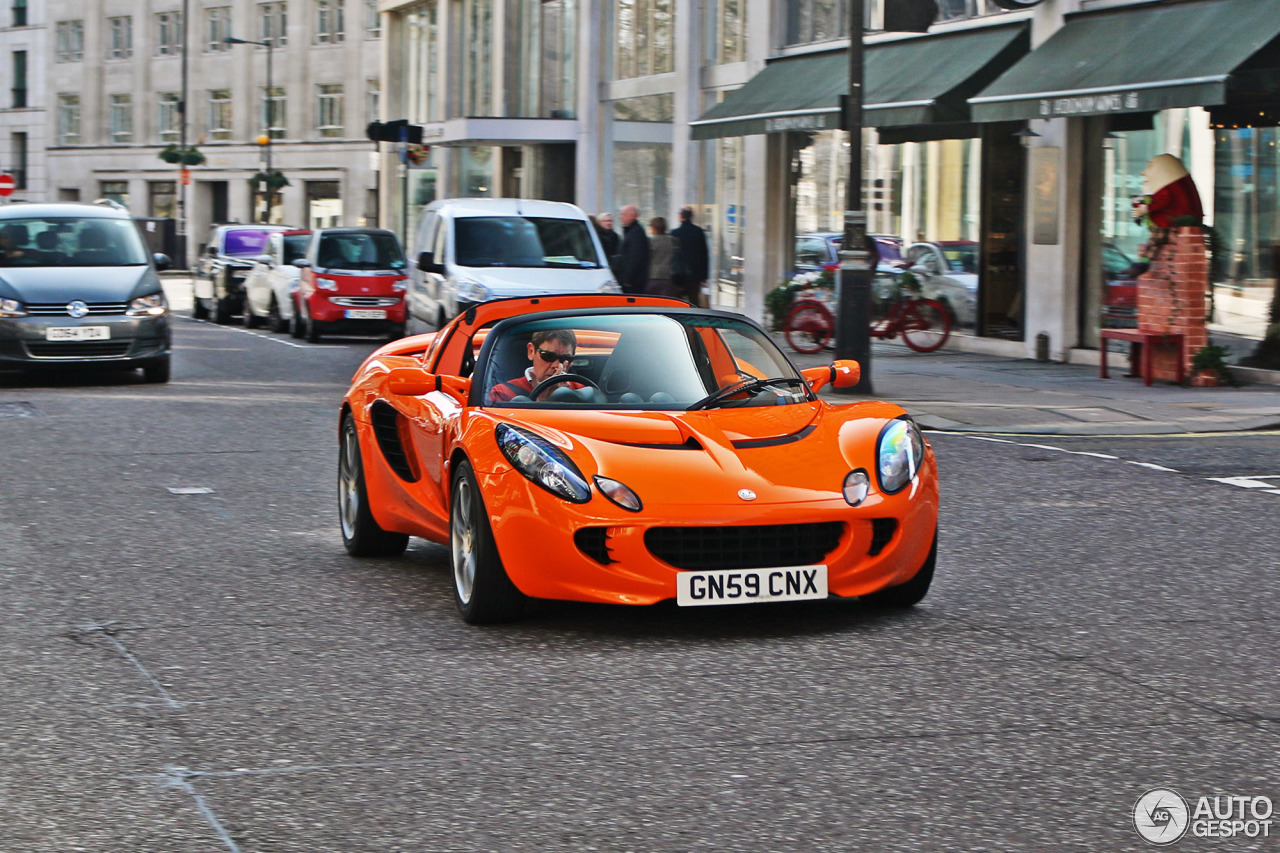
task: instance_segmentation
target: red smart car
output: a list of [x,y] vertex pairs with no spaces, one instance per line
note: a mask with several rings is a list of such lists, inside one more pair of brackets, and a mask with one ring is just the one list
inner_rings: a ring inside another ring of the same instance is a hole
[[324,228],[314,232],[304,257],[293,262],[301,271],[292,327],[293,336],[317,343],[323,334],[383,334],[393,340],[403,337],[405,320],[406,261],[401,246],[392,231],[373,228]]

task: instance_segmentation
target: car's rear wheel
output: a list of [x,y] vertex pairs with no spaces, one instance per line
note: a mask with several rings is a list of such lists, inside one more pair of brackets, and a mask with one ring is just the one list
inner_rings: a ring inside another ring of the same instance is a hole
[[270,304],[268,317],[270,330],[275,333],[285,333],[289,328],[289,321],[284,318],[281,313],[279,303],[273,294]]
[[198,297],[196,297],[193,304],[193,318],[200,320],[206,320],[209,316],[209,310],[202,300]]
[[171,370],[170,356],[165,356],[160,360],[147,365],[142,368],[143,377],[146,382],[153,383],[166,383],[170,380]]
[[321,339],[321,334],[319,330],[318,324],[309,314],[305,320],[305,339],[310,343],[318,343]]
[[936,566],[938,537],[936,529],[932,546],[920,569],[912,579],[903,584],[886,588],[860,597],[861,601],[873,607],[888,609],[909,608],[920,602],[929,590]]
[[338,480],[340,523],[344,546],[350,555],[358,557],[394,557],[404,553],[409,538],[407,534],[389,532],[379,526],[370,511],[356,426],[352,415],[346,414],[342,422]]
[[463,619],[471,625],[509,621],[519,617],[525,598],[509,579],[498,555],[481,494],[469,462],[463,461],[458,465],[454,478],[450,511],[450,544],[456,604]]
[[295,301],[289,329],[291,337],[295,339],[302,339],[305,334],[301,309],[297,302]]
[[217,299],[213,318],[215,323],[222,325],[226,325],[230,323],[232,316],[232,309],[229,298],[223,298]]
[[247,293],[244,300],[243,315],[243,321],[245,328],[250,329],[256,328],[261,324],[261,319],[253,311],[248,298]]

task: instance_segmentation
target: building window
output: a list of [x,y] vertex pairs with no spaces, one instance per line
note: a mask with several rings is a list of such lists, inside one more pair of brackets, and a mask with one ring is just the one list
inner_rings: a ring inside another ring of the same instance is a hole
[[259,5],[259,40],[279,48],[287,43],[287,4],[283,2],[268,2]]
[[520,83],[518,94],[518,114],[524,116],[571,117],[574,109],[576,41],[576,0],[522,0],[519,7],[521,19],[518,30],[521,34]]
[[206,51],[221,51],[230,49],[231,45],[226,43],[225,39],[231,35],[231,8],[227,6],[210,8],[206,10],[206,31],[207,35],[206,46]]
[[29,163],[28,144],[28,134],[24,132],[18,132],[11,135],[11,147],[13,164],[12,173],[15,183],[15,189],[27,189]]
[[375,79],[366,80],[366,117],[369,122],[380,120],[380,110],[381,90],[380,81]]
[[439,21],[439,3],[429,2],[417,6],[404,16],[404,30],[406,37],[407,66],[404,81],[408,120],[417,123],[443,120],[442,98],[443,94],[442,79],[439,63],[442,36]]
[[746,60],[748,4],[746,0],[709,0],[707,7],[709,18],[708,22],[712,41],[711,57],[713,64],[726,64]]
[[27,0],[13,0],[12,11],[12,25],[15,27],[23,27],[28,25],[27,5]]
[[127,208],[129,205],[128,181],[102,181],[100,184],[100,197],[116,202]]
[[181,134],[181,125],[180,96],[178,92],[160,93],[159,97],[157,119],[157,130],[160,141],[166,143],[178,142]]
[[148,183],[148,216],[156,218],[176,218],[176,202],[177,198],[176,183],[172,181],[153,181]]
[[81,141],[81,107],[79,95],[63,94],[58,96],[58,140],[60,145],[78,145]]
[[16,108],[27,108],[27,51],[14,51],[12,55],[12,73],[13,85],[11,90],[12,96],[11,107]]
[[211,140],[226,140],[230,138],[232,133],[232,103],[230,90],[210,90],[209,98],[208,135]]
[[339,84],[320,84],[318,88],[317,119],[317,131],[319,136],[323,138],[338,138],[343,136],[344,126],[343,115],[344,105],[343,86]]
[[285,87],[264,87],[262,91],[262,108],[263,126],[272,140],[284,138],[286,133],[285,108]]
[[672,72],[674,68],[674,0],[618,0],[615,18],[615,79],[625,79]]
[[939,8],[938,23],[959,20],[993,14],[998,14],[1007,10],[1001,8],[992,0],[936,0]]
[[377,5],[377,0],[364,0],[365,33],[367,38],[379,38],[381,35],[381,20]]
[[344,39],[343,0],[317,0],[315,10],[315,19],[316,23],[315,42],[319,44],[334,44],[341,43]]
[[132,141],[133,129],[133,116],[131,94],[117,94],[109,96],[109,125],[110,141],[115,144],[126,144]]
[[847,0],[786,0],[785,44],[801,44],[831,40],[847,36],[849,11]]
[[124,59],[132,57],[132,19],[128,16],[108,18],[108,44],[107,59]]
[[468,116],[487,116],[492,114],[493,30],[493,0],[465,0],[463,26],[464,32],[463,43],[469,46],[464,63],[463,83],[462,114]]
[[182,53],[184,41],[182,16],[180,12],[164,12],[156,15],[156,55],[173,55]]
[[61,21],[56,24],[56,60],[60,62],[83,61],[84,37],[84,28],[83,21],[77,20],[75,21]]

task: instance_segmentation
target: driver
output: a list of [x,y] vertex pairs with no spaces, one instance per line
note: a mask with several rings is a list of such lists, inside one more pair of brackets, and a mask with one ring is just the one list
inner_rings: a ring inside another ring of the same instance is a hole
[[[535,331],[528,346],[527,355],[532,364],[521,376],[497,384],[489,391],[489,404],[495,404],[511,400],[517,396],[528,396],[539,383],[551,377],[567,372],[576,352],[577,342],[574,331],[566,329]],[[539,400],[544,400],[557,388],[567,386],[576,389],[584,387],[578,383],[568,381],[550,386],[539,395]]]

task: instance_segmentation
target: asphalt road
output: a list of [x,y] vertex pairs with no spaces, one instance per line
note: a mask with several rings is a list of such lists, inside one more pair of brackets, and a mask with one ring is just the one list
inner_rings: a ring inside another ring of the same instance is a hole
[[[174,382],[161,387],[109,374],[68,380],[0,373],[0,749],[0,851],[238,851],[242,853],[341,851],[1085,851],[1146,849],[1133,827],[1133,804],[1147,789],[1168,785],[1190,800],[1217,794],[1280,798],[1279,436],[988,440],[932,433],[944,482],[939,574],[929,598],[911,613],[883,616],[850,601],[688,611],[541,604],[515,626],[468,628],[453,612],[445,548],[415,541],[403,559],[354,561],[341,548],[335,504],[337,405],[349,376],[376,341],[313,344],[178,318]],[[1280,849],[1280,817],[1267,839],[1182,839],[1175,850]]]

